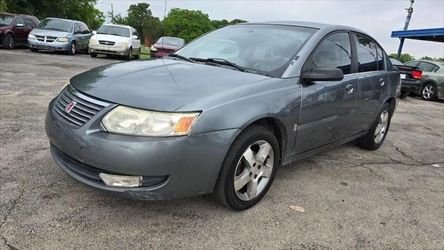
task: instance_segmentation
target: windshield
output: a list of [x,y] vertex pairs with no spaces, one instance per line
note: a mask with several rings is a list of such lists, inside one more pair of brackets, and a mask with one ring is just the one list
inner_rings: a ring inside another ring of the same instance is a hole
[[7,26],[11,24],[14,18],[13,16],[7,15],[0,15],[0,26]]
[[184,39],[173,37],[161,37],[156,43],[156,44],[163,45],[169,45],[178,47],[182,47],[183,46],[185,42]]
[[73,26],[73,22],[65,20],[59,19],[45,19],[39,23],[36,28],[38,29],[51,30],[61,31],[68,32],[72,32]]
[[130,30],[129,28],[114,26],[106,25],[104,25],[100,27],[97,32],[99,34],[104,34],[120,36],[125,37],[130,37]]
[[278,77],[283,73],[290,62],[303,45],[316,30],[312,28],[291,26],[275,25],[236,25],[223,28],[210,33],[190,43],[175,53],[190,58],[217,58],[227,60],[250,71]]

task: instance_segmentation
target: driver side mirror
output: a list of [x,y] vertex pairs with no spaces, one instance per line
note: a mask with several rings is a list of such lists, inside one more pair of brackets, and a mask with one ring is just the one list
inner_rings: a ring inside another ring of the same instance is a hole
[[301,79],[305,82],[309,83],[315,81],[339,81],[343,79],[344,75],[342,70],[337,68],[314,68],[314,69],[301,75]]
[[19,27],[23,27],[26,26],[22,23],[18,23],[14,26]]
[[96,35],[97,33],[98,32],[94,30],[93,32],[92,30],[92,35]]
[[136,35],[134,35],[133,34],[132,39],[136,40],[140,38]]

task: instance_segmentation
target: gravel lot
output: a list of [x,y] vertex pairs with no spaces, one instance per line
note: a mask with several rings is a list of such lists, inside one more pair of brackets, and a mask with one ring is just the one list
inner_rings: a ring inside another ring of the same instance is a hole
[[[91,189],[69,177],[51,160],[44,128],[44,118],[48,102],[57,94],[70,77],[93,67],[116,62],[116,60],[101,58],[94,59],[86,55],[69,56],[49,53],[32,53],[27,50],[0,51],[0,249],[97,248],[215,248],[312,249],[349,248],[444,249],[444,102],[427,102],[411,97],[401,101],[393,120],[386,142],[377,152],[362,151],[351,143],[280,169],[270,191],[259,205],[245,212],[233,212],[220,206],[209,196],[158,202],[143,202],[119,199]],[[289,206],[301,206],[305,212],[295,211]]]

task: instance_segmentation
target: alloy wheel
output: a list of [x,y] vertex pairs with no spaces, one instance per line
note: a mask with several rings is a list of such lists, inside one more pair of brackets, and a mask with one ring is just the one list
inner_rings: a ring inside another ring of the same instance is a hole
[[435,92],[434,87],[433,85],[428,85],[424,86],[424,87],[422,91],[422,94],[423,98],[428,100],[433,98]]
[[387,132],[388,125],[389,121],[389,114],[388,110],[384,110],[381,114],[378,121],[378,124],[375,130],[374,136],[374,140],[376,144],[378,144],[382,141],[384,137]]
[[260,195],[265,189],[272,175],[274,164],[274,152],[272,146],[266,140],[259,140],[248,146],[247,148],[239,160],[236,167],[234,177],[234,189],[238,198],[244,201],[249,201]]
[[76,47],[75,43],[72,43],[71,46],[71,53],[73,56],[76,52]]
[[10,34],[7,38],[7,44],[9,49],[13,49],[15,45],[14,43],[14,39]]

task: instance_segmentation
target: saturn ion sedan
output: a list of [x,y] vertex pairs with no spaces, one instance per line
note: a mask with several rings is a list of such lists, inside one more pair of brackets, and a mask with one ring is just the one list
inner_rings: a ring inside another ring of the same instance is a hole
[[56,98],[50,102],[46,120],[46,130],[50,143],[50,150],[54,159],[66,173],[86,185],[115,194],[137,199],[152,200],[168,199],[213,193],[215,198],[227,207],[237,210],[247,209],[259,202],[268,191],[280,166],[290,164],[300,159],[354,140],[360,147],[371,150],[378,149],[386,138],[400,91],[400,76],[379,44],[366,33],[350,27],[298,22],[280,22],[276,23],[253,23],[230,26],[212,32],[194,41],[167,57],[161,59],[113,64],[99,67],[75,76]]

